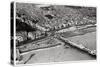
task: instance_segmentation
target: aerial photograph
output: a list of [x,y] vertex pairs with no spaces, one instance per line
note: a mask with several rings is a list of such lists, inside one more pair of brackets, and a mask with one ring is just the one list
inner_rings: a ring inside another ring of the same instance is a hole
[[87,6],[67,5],[68,4],[64,5],[48,4],[24,3],[18,2],[17,2],[16,5],[16,11],[15,20],[16,26],[16,35],[15,33],[16,39],[16,45],[15,43],[16,49],[16,64],[26,64],[45,63],[49,63],[75,61],[88,61],[96,60],[97,55],[96,38],[96,26],[97,28],[96,21],[96,7]]

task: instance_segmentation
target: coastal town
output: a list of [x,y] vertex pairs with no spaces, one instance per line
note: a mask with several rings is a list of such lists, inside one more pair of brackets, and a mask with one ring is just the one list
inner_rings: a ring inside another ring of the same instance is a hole
[[46,62],[57,62],[68,61],[87,60],[95,60],[96,58],[96,8],[94,7],[84,7],[76,6],[58,5],[43,5],[39,4],[21,3],[16,3],[16,63],[19,64],[37,63]]

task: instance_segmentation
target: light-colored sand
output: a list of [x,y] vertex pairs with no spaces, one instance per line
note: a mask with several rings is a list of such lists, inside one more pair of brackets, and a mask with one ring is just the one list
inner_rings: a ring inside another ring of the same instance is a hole
[[88,33],[84,35],[71,37],[67,39],[73,41],[74,43],[81,44],[88,48],[92,50],[96,50],[96,32],[90,32],[92,33]]
[[[23,60],[24,62],[28,59],[31,54],[35,53],[35,57],[34,55],[27,63],[28,64],[39,63],[43,63],[56,62],[71,61],[87,60],[95,60],[95,58],[91,56],[84,52],[72,47],[64,49],[66,48],[62,45],[60,45],[55,47],[49,48],[48,48],[36,51],[33,51],[27,54],[23,55]],[[83,35],[75,36],[67,38],[68,39],[75,42],[76,43],[80,43],[87,47],[88,48],[92,50],[95,50],[96,48],[96,32],[90,32],[92,33],[87,33]]]
[[43,63],[56,62],[70,61],[74,61],[85,60],[94,60],[96,59],[92,57],[86,53],[71,47],[69,48],[64,49],[66,48],[62,45],[58,46],[50,48],[49,48],[34,52],[34,51],[29,53],[25,55],[24,56],[24,60],[22,61],[26,61],[29,57],[31,54],[35,53],[36,55],[31,58],[32,59],[28,61],[27,64],[38,63]]

